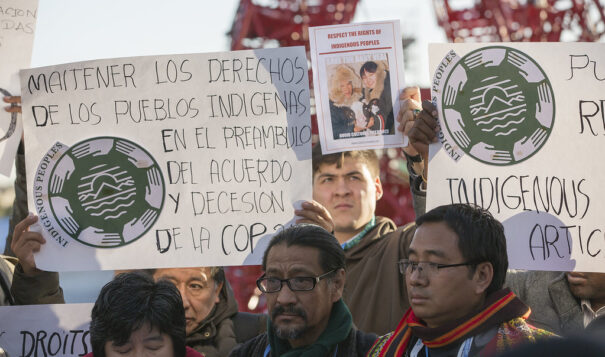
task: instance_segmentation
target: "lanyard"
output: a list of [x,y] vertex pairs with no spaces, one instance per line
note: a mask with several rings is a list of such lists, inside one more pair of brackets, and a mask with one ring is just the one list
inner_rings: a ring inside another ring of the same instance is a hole
[[[458,352],[457,357],[468,357],[472,346],[473,337],[470,337],[463,342],[459,351]],[[414,357],[418,357],[419,354],[423,347],[425,347],[421,339],[418,339],[412,350],[410,355]],[[426,347],[425,350],[425,356],[428,357],[428,347]]]
[[[270,345],[267,345],[267,346],[264,352],[263,357],[267,357],[269,355],[270,351]],[[338,345],[336,345],[336,347],[335,351],[333,355],[333,357],[336,357],[338,349]]]

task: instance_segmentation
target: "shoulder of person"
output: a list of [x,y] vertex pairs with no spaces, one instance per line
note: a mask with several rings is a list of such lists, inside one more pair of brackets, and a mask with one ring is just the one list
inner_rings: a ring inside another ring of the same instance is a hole
[[357,351],[361,352],[365,355],[372,347],[379,337],[373,333],[366,333],[359,330],[355,330],[355,334]]
[[268,338],[266,333],[263,333],[237,346],[233,349],[229,355],[231,357],[248,357],[263,356],[265,350],[268,343]]
[[18,259],[12,256],[0,255],[0,278],[2,279],[10,286],[12,281],[15,269],[18,263]]
[[378,337],[370,349],[367,354],[368,357],[372,357],[379,356],[381,352],[385,345],[392,335],[393,333],[391,332],[387,334],[379,337]]
[[0,269],[8,269],[12,273],[14,270],[19,261],[16,257],[11,256],[3,255],[0,254]]
[[547,330],[536,327],[530,324],[523,318],[515,318],[500,325],[498,329],[498,338],[506,338],[510,339],[511,345],[519,344],[525,342],[529,342],[544,338],[557,337],[557,335]]
[[377,239],[381,240],[389,246],[398,246],[407,247],[410,243],[416,228],[415,222],[410,222],[403,226],[397,227],[393,221],[386,217],[376,216],[376,225],[368,234],[369,236],[373,236]]
[[265,332],[267,325],[267,314],[262,314],[243,312],[237,312],[232,318],[236,340],[237,343],[243,343]]
[[16,262],[8,256],[0,255],[0,305],[10,305],[14,304],[14,300],[12,296],[11,289],[14,274],[15,266]]
[[185,357],[202,357],[206,356],[204,354],[199,352],[188,346],[186,346],[186,352]]
[[505,285],[515,291],[515,287],[519,289],[523,288],[534,287],[537,285],[549,285],[559,280],[564,279],[564,272],[548,271],[539,271],[525,270],[509,269],[507,272]]

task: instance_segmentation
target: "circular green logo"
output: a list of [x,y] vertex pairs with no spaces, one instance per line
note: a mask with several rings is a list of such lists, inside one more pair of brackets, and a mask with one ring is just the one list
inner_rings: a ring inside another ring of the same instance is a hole
[[533,59],[519,50],[500,46],[485,47],[467,54],[456,63],[447,77],[441,102],[441,113],[446,130],[452,139],[465,153],[482,162],[493,165],[511,165],[529,158],[543,146],[551,132],[554,121],[555,111],[554,97],[552,87],[545,73]]
[[148,231],[158,218],[162,208],[165,194],[165,185],[159,166],[147,151],[133,142],[124,139],[112,137],[98,137],[85,140],[69,148],[53,167],[48,184],[48,195],[51,211],[55,219],[67,234],[81,243],[96,247],[111,247],[122,246],[138,239]]

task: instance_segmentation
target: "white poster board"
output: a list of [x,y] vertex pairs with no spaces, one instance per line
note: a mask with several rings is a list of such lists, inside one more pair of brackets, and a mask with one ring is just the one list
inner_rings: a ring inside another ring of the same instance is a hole
[[90,344],[89,327],[92,309],[95,304],[87,303],[83,304],[32,305],[16,306],[0,306],[0,331],[0,346],[9,356],[34,357],[63,356],[82,356],[93,351]]
[[398,20],[378,22],[312,27],[309,30],[315,101],[321,147],[324,154],[345,151],[407,146],[407,138],[396,130],[396,120],[399,110],[399,93],[404,87],[402,42]]
[[605,43],[508,43],[504,44],[436,44],[430,46],[430,60],[433,71],[432,96],[439,109],[441,131],[439,143],[431,145],[426,209],[449,203],[473,203],[488,209],[505,227],[510,268],[538,270],[605,272],[605,202],[602,198],[604,194],[605,170],[601,157],[605,147],[605,115],[604,111],[605,75]]
[[303,46],[265,50],[97,60],[21,71],[27,173],[29,208],[40,216],[39,227],[48,241],[35,259],[39,267],[46,270],[95,270],[259,264],[268,239],[294,219],[294,202],[311,199],[311,137],[309,95],[306,58]]
[[[38,0],[0,0],[0,98],[7,96],[20,96],[19,70],[30,66],[38,4]],[[13,165],[14,159],[22,134],[22,127],[21,116],[16,113],[7,113],[3,107],[8,105],[0,100],[0,149],[0,174],[9,176]]]

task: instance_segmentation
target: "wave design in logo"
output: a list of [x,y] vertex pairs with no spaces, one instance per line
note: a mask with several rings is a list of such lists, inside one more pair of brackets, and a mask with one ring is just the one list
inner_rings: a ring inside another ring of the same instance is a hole
[[108,167],[104,163],[91,169],[92,173],[81,178],[81,183],[78,187],[78,198],[83,208],[92,216],[97,216],[106,220],[117,218],[127,213],[127,208],[131,206],[135,203],[136,189],[134,180],[126,171],[117,166]]

